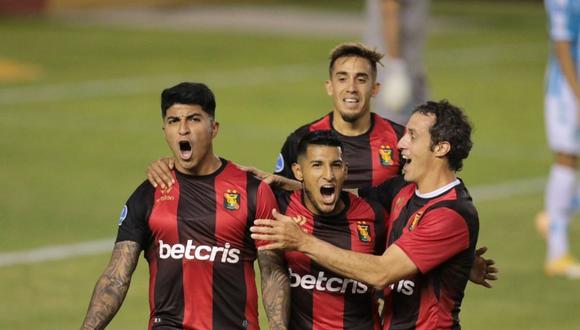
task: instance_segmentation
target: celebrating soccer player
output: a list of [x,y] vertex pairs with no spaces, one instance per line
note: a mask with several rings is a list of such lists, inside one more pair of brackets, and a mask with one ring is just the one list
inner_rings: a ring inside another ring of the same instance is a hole
[[[333,132],[327,130],[308,133],[299,142],[297,153],[297,162],[292,167],[294,174],[302,183],[303,189],[288,192],[275,190],[281,211],[288,216],[304,220],[303,229],[314,236],[341,248],[368,254],[381,254],[385,247],[385,213],[383,208],[376,203],[366,201],[352,194],[341,191],[347,176],[347,166],[342,157],[342,144]],[[289,271],[291,291],[291,311],[289,323],[289,329],[380,329],[380,320],[373,287],[365,283],[340,276],[328,269],[310,260],[304,253],[289,251],[284,254]]]
[[276,200],[269,186],[229,161],[214,155],[213,140],[218,133],[219,126],[215,118],[215,101],[213,93],[206,85],[198,83],[182,83],[163,91],[161,103],[164,136],[174,156],[175,169],[170,174],[176,182],[170,189],[162,189],[145,182],[138,187],[126,203],[121,214],[117,238],[109,264],[97,282],[82,329],[104,329],[122,305],[142,249],[149,264],[150,279],[149,298],[150,310],[149,329],[259,329],[257,296],[253,264],[257,255],[262,275],[262,294],[271,329],[286,329],[289,289],[287,273],[280,254],[274,252],[256,251],[256,243],[249,238],[249,228],[255,218],[270,217],[272,209],[276,207]]
[[325,116],[301,127],[288,136],[278,157],[275,173],[290,178],[295,178],[291,166],[297,159],[297,149],[300,139],[309,132],[320,130],[331,130],[336,133],[343,146],[343,159],[349,166],[349,175],[345,183],[345,188],[359,188],[378,185],[388,179],[400,174],[400,156],[396,147],[398,139],[403,135],[404,127],[370,112],[371,98],[378,93],[380,86],[377,82],[377,66],[383,55],[361,44],[345,43],[337,46],[330,54],[329,73],[329,78],[326,82],[326,91],[332,98],[333,110]]

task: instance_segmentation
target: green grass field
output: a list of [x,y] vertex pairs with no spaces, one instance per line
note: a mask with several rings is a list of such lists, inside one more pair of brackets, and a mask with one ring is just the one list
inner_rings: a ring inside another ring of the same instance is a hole
[[[30,81],[0,80],[0,183],[0,253],[109,238],[115,235],[118,215],[124,202],[143,179],[146,164],[169,152],[162,138],[159,98],[161,89],[183,80],[206,81],[216,93],[221,131],[216,141],[216,151],[225,158],[271,170],[282,143],[291,130],[328,112],[331,104],[323,89],[328,51],[343,39],[296,37],[261,34],[119,28],[65,23],[48,19],[4,19],[0,20],[0,57],[40,68],[40,78]],[[552,158],[546,145],[543,124],[543,75],[548,49],[544,10],[541,4],[464,3],[460,1],[436,1],[433,5],[426,57],[433,99],[445,98],[464,107],[475,125],[474,150],[461,176],[470,187],[505,184],[546,176]],[[543,277],[544,242],[534,231],[532,219],[543,206],[543,191],[535,185],[504,195],[499,194],[476,200],[481,220],[480,243],[489,246],[489,253],[499,263],[501,279],[492,290],[469,286],[461,313],[464,329],[579,329],[578,302],[580,283]],[[95,282],[110,256],[106,254],[0,268],[0,329],[72,329],[80,326]],[[109,329],[145,329],[148,316],[146,262],[142,259],[123,307]],[[580,256],[580,224],[577,220],[571,227],[573,250]]]

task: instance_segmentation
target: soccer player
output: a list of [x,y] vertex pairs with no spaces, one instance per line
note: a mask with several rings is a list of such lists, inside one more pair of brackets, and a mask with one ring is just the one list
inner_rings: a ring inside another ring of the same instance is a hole
[[403,126],[398,125],[371,112],[370,108],[371,98],[377,94],[380,87],[376,80],[377,76],[377,66],[383,55],[361,44],[345,43],[338,46],[330,53],[329,78],[326,82],[326,92],[332,97],[333,109],[331,113],[299,128],[288,136],[277,159],[275,173],[293,179],[295,178],[291,168],[297,159],[297,147],[301,138],[309,132],[320,130],[331,130],[336,133],[343,146],[343,158],[349,166],[349,174],[345,184],[345,188],[359,188],[369,186],[375,186],[394,176],[400,174],[400,157],[396,145],[404,130]]
[[[341,191],[347,175],[347,166],[342,157],[341,143],[333,132],[328,130],[309,132],[299,142],[296,163],[291,166],[295,176],[301,183],[300,189],[292,191],[275,190],[280,208],[287,216],[304,219],[303,229],[321,240],[342,248],[368,254],[381,254],[385,247],[385,210],[375,202],[368,202],[350,193]],[[312,261],[303,252],[287,251],[284,257],[289,269],[291,292],[291,311],[289,323],[289,329],[326,329],[330,330],[347,329],[380,329],[380,320],[373,287],[361,282],[340,276]]]
[[375,112],[396,122],[405,125],[414,107],[427,101],[427,81],[423,62],[423,58],[429,2],[428,0],[366,0],[365,11],[365,27],[363,39],[365,44],[386,54],[383,67],[379,68],[378,81],[382,86],[373,104]]
[[249,236],[249,228],[255,218],[268,217],[277,204],[270,187],[229,161],[214,155],[213,140],[218,133],[219,126],[215,119],[215,101],[213,93],[206,85],[198,83],[182,83],[163,91],[161,102],[164,136],[173,154],[175,169],[171,174],[176,183],[169,189],[154,188],[148,181],[141,184],[128,200],[121,213],[117,238],[109,264],[96,284],[82,329],[104,329],[121,306],[142,250],[149,264],[150,280],[149,296],[150,310],[148,329],[259,329],[257,295],[253,264],[257,256],[262,276],[262,294],[271,329],[285,329],[289,311],[289,281],[281,254],[256,250],[256,244]]
[[384,329],[459,329],[459,312],[465,288],[474,259],[479,224],[477,213],[466,187],[456,176],[456,172],[461,169],[463,160],[468,157],[471,147],[471,126],[462,110],[445,101],[424,103],[415,110],[406,126],[406,132],[398,144],[405,162],[403,169],[404,176],[386,182],[376,188],[364,189],[360,193],[381,201],[389,213],[387,250],[380,256],[359,253],[339,248],[301,230],[293,220],[281,214],[274,214],[279,221],[257,219],[251,229],[253,238],[273,242],[258,249],[278,249],[295,250],[306,254],[316,263],[346,277],[377,287],[389,288],[390,293],[386,295]]
[[545,103],[545,114],[548,142],[555,155],[555,159],[550,171],[545,196],[545,206],[549,223],[547,235],[547,253],[545,265],[545,271],[548,276],[565,276],[571,278],[580,278],[580,263],[569,253],[569,245],[568,228],[573,212],[573,202],[577,187],[577,157],[580,150],[580,133],[579,129],[580,115],[580,83],[578,79],[580,55],[580,1],[572,0],[545,0],[549,21],[549,33],[552,43],[552,52],[546,75],[547,79]]

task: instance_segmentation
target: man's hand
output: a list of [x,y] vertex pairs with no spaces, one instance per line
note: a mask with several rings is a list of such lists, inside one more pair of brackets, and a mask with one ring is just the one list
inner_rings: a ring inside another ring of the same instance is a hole
[[299,223],[304,222],[302,218],[297,218],[295,219],[282,214],[273,208],[272,213],[276,220],[264,219],[258,219],[254,220],[254,225],[250,229],[252,238],[258,240],[271,241],[271,243],[258,248],[258,250],[272,250],[276,249],[289,250],[300,250],[307,242],[310,236],[303,231],[299,226]]
[[277,181],[276,177],[277,175],[249,166],[245,166],[237,164],[238,167],[243,170],[251,173],[255,176],[269,185],[271,185]]
[[249,172],[272,187],[276,187],[288,191],[293,191],[301,188],[301,184],[299,181],[290,179],[282,176],[263,171],[254,167],[236,165],[241,169]]
[[469,280],[474,283],[483,286],[487,288],[491,288],[493,286],[487,281],[494,281],[498,279],[497,275],[499,271],[497,267],[493,266],[496,262],[492,259],[486,259],[481,256],[487,251],[487,247],[484,246],[476,250],[474,262],[470,272]]
[[160,186],[163,190],[164,189],[171,187],[175,182],[171,172],[174,168],[174,159],[171,157],[166,157],[155,161],[149,165],[146,171],[146,174],[149,181],[154,187]]

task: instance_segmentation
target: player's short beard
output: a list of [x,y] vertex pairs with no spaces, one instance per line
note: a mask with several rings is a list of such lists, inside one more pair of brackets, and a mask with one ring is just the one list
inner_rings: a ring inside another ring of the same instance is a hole
[[303,187],[304,197],[302,198],[307,198],[310,202],[310,204],[314,207],[316,212],[312,212],[318,215],[325,215],[326,213],[319,209],[317,204],[310,190],[307,189],[303,183]]
[[363,111],[356,113],[349,113],[339,112],[339,114],[344,121],[352,124],[353,123],[354,123],[366,115],[366,114],[371,111],[369,110],[364,111],[363,109]]

